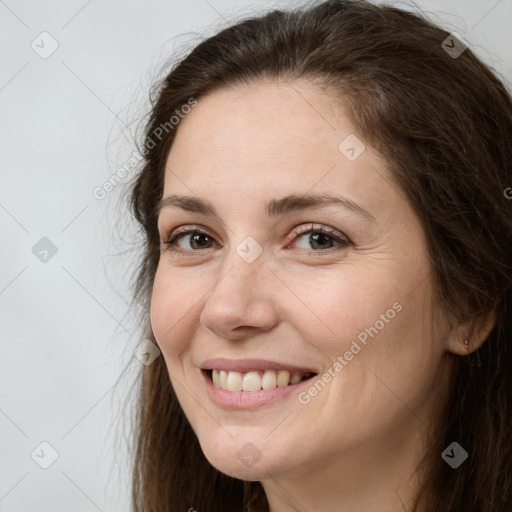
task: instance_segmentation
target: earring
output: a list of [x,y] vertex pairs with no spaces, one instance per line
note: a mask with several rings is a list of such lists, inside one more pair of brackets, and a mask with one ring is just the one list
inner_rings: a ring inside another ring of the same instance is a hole
[[465,343],[465,348],[468,349],[469,347],[468,340],[465,340],[464,345]]

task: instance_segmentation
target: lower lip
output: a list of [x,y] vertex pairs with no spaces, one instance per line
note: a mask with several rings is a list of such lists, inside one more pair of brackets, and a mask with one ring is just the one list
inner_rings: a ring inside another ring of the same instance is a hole
[[248,409],[255,408],[270,404],[280,400],[295,392],[301,387],[309,384],[310,379],[305,380],[293,385],[288,385],[284,387],[277,387],[271,390],[249,391],[230,391],[215,387],[212,381],[206,371],[201,371],[206,384],[206,390],[211,401],[220,406],[231,409]]

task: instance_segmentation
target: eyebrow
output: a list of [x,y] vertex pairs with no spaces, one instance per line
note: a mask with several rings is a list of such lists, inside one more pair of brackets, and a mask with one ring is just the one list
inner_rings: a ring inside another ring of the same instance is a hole
[[[306,195],[291,195],[278,199],[272,199],[265,204],[265,211],[268,216],[273,217],[281,215],[285,215],[293,212],[330,206],[340,206],[350,210],[362,216],[370,221],[376,222],[375,218],[367,209],[351,200],[342,196],[327,194],[310,194]],[[178,207],[184,210],[219,218],[215,208],[210,202],[196,197],[180,195],[171,195],[160,200],[156,207],[157,217],[162,209],[170,207]]]

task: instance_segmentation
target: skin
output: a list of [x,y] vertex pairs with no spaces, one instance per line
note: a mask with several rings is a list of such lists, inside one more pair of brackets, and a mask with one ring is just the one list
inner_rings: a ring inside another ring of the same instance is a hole
[[[179,226],[201,227],[210,236],[198,246],[185,234],[173,249],[164,244],[155,278],[151,306],[151,323],[177,396],[209,462],[218,469],[236,478],[262,481],[272,512],[307,511],[335,512],[398,511],[413,498],[418,483],[414,470],[425,449],[426,430],[437,419],[453,368],[447,353],[464,354],[469,325],[455,326],[434,311],[431,273],[422,226],[400,189],[395,185],[383,159],[369,147],[353,162],[338,150],[339,143],[355,131],[338,100],[305,81],[291,84],[262,82],[249,86],[219,90],[199,100],[197,106],[181,121],[167,162],[163,198],[175,193],[198,197],[213,203],[219,217],[189,212],[174,206],[162,209],[157,223],[163,242]],[[313,368],[321,375],[326,372],[336,376],[306,404],[300,403],[296,393],[273,404],[250,410],[227,410],[209,401],[199,368],[204,360],[215,357],[268,359]],[[275,218],[267,216],[263,206],[268,199],[313,192],[343,195],[370,211],[375,221],[337,205],[301,211]],[[347,352],[359,333],[372,326],[397,302],[403,307],[390,321],[337,373],[332,364]],[[329,237],[316,246],[309,233],[310,224],[334,228],[350,239],[350,246],[341,246]],[[258,242],[264,252],[253,262],[248,264],[235,250],[248,235]],[[250,468],[241,463],[236,453],[249,442],[256,446],[262,457]],[[490,328],[471,337],[471,350],[481,342]],[[296,226],[306,234],[293,235]]]

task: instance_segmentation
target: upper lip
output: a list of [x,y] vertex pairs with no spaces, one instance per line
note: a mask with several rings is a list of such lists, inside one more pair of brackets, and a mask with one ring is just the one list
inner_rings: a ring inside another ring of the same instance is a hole
[[302,366],[292,365],[285,363],[260,359],[240,359],[218,358],[205,360],[200,366],[204,370],[210,370],[214,369],[232,371],[237,371],[243,373],[251,371],[264,370],[286,370],[290,372],[306,372],[317,373],[313,369]]

